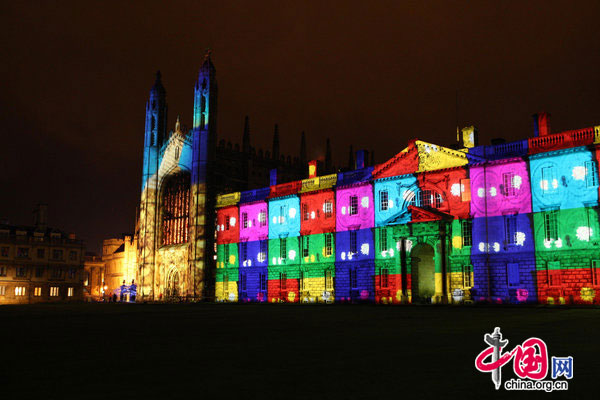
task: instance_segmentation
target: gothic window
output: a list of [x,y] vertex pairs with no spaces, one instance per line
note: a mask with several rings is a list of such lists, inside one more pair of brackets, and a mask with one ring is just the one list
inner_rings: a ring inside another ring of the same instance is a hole
[[163,217],[162,218],[162,245],[169,245],[188,242],[188,222],[190,189],[189,182],[189,174],[185,173],[181,173],[171,177],[165,184],[163,189],[162,202]]

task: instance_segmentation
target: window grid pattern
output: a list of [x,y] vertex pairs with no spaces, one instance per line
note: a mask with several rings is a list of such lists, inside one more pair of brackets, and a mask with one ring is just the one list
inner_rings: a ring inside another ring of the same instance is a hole
[[188,242],[188,229],[189,199],[190,195],[189,188],[189,174],[178,174],[170,179],[166,184],[162,200],[163,208],[163,245],[170,245]]

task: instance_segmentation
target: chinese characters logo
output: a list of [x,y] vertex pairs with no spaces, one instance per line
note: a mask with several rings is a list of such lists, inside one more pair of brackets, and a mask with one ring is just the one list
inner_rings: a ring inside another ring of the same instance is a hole
[[[480,372],[491,373],[491,378],[497,391],[502,385],[502,367],[512,360],[514,373],[519,379],[510,379],[504,383],[504,389],[509,390],[543,390],[547,391],[568,389],[568,382],[563,380],[555,381],[548,380],[544,381],[548,373],[549,366],[547,345],[542,339],[533,337],[526,340],[509,351],[505,351],[509,341],[503,338],[499,327],[496,327],[492,333],[484,335],[484,342],[489,346],[479,353],[475,360],[475,366]],[[573,357],[553,357],[551,359],[551,375],[553,380],[561,376],[567,379],[573,378]]]

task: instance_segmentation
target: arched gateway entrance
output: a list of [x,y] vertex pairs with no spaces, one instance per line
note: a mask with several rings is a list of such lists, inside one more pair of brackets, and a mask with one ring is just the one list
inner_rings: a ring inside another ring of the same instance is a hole
[[435,294],[435,272],[434,249],[429,244],[419,244],[411,251],[411,283],[412,303],[429,303]]

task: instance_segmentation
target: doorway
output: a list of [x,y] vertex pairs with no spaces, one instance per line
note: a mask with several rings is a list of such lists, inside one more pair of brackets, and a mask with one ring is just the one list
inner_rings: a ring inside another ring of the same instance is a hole
[[412,303],[431,303],[432,298],[435,294],[435,270],[434,251],[433,247],[427,244],[419,244],[411,251],[412,263],[411,275],[412,281],[411,287],[412,295]]

